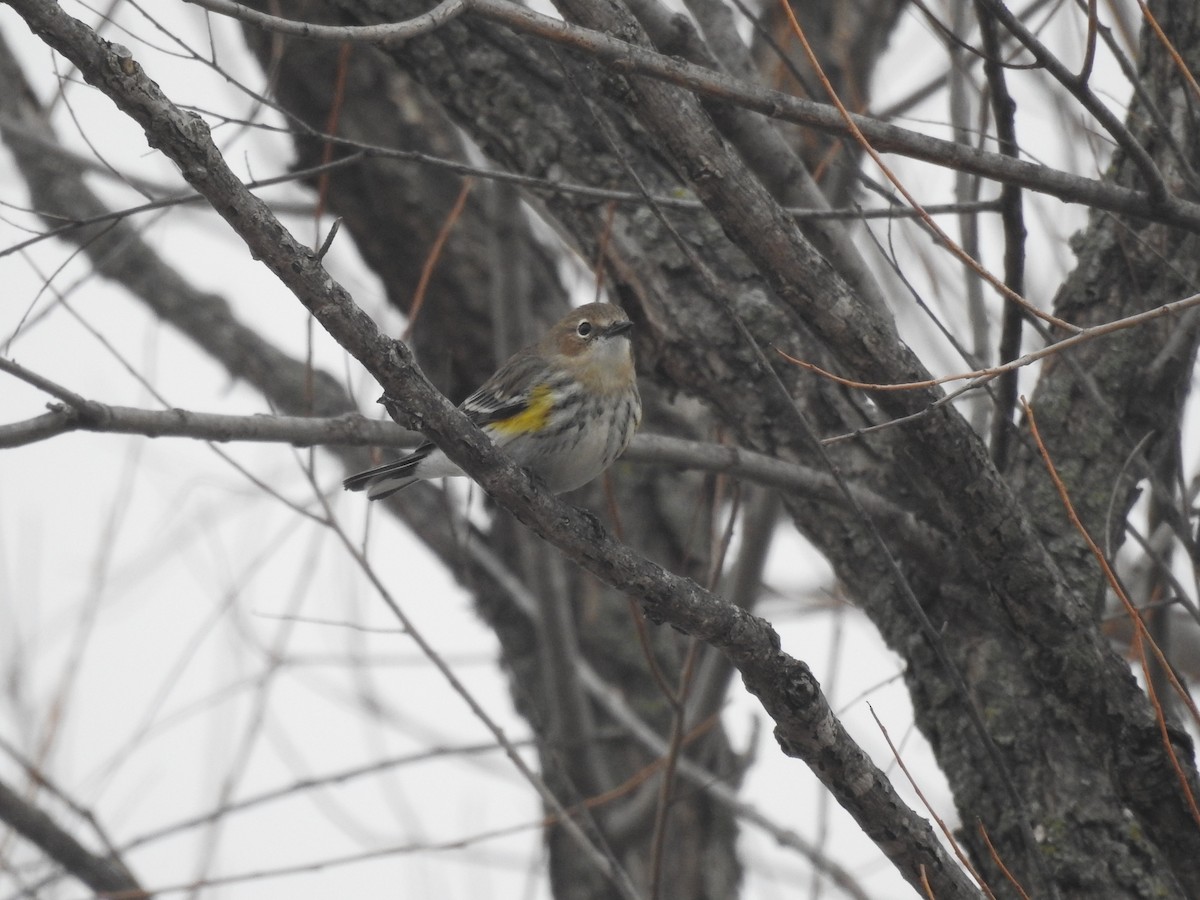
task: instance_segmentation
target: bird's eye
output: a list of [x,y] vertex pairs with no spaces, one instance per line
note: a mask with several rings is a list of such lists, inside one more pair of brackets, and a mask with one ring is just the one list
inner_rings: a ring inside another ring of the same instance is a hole
[[587,337],[592,332],[593,328],[590,322],[586,320],[582,320],[577,327],[577,334],[581,337]]

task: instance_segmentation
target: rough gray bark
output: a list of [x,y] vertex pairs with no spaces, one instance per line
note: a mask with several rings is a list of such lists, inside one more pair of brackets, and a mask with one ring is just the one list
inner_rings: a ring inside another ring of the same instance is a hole
[[[1087,601],[1063,577],[1054,551],[1032,530],[1033,514],[992,466],[982,444],[955,414],[944,409],[873,445],[871,481],[926,520],[959,535],[959,554],[945,558],[938,568],[905,567],[911,586],[942,633],[947,652],[966,678],[1000,746],[1024,809],[1015,809],[942,666],[889,582],[890,576],[862,525],[841,511],[792,505],[799,526],[812,536],[906,660],[920,720],[961,795],[964,821],[984,820],[1005,845],[1004,857],[1033,888],[1086,897],[1115,884],[1135,897],[1145,886],[1170,893],[1195,890],[1195,829],[1181,826],[1179,790],[1143,695],[1099,632]],[[666,190],[680,172],[750,258],[762,282],[724,246],[723,236],[693,222],[688,231],[733,309],[761,344],[800,341],[811,327],[852,377],[871,382],[919,380],[922,369],[835,273],[807,250],[737,174],[737,163],[712,144],[699,164],[703,119],[692,132],[665,118],[679,95],[647,83],[602,76],[589,82],[636,116],[647,134],[627,126],[629,112],[605,110],[623,143],[619,152],[651,190]],[[623,254],[615,277],[625,303],[645,320],[656,373],[703,396],[746,444],[768,452],[805,454],[806,441],[762,370],[755,369],[710,285],[671,278],[673,293],[646,289],[667,282],[655,259],[673,254],[652,216],[634,213],[617,221]],[[510,37],[469,21],[414,43],[395,59],[415,71],[494,159],[537,175],[559,165],[581,180],[620,169],[620,159],[603,165],[593,150],[579,166],[571,142],[590,122],[570,96],[557,102],[546,76],[470,82],[470,72],[522,71],[504,60]],[[566,8],[582,24],[625,35],[637,34],[609,4]],[[362,1],[343,5],[364,22],[401,20],[413,11],[404,5]],[[876,398],[891,416],[923,410],[936,396],[913,392]],[[1172,837],[1158,845],[1127,833],[1122,798],[1132,798],[1147,830]],[[1033,861],[1016,825],[1023,815],[1055,848]],[[852,428],[857,412],[838,398],[818,407],[826,422]],[[595,227],[580,227],[577,211],[550,204],[559,221],[585,247]],[[533,128],[519,125],[533,106],[544,135],[557,133],[559,141],[517,142]],[[1030,727],[1029,705],[1036,702],[1062,729]],[[782,373],[812,408],[812,380],[797,385],[793,372]],[[1130,747],[1143,764],[1137,774],[1117,763]],[[1098,772],[1113,772],[1108,784],[1082,790]],[[653,149],[673,163],[664,171]],[[919,461],[939,459],[936,473]],[[572,128],[555,131],[556,123],[573,120]],[[521,56],[539,50],[522,44]]]
[[[968,847],[998,896],[1013,894],[973,828],[982,821],[1003,860],[1033,896],[1187,897],[1200,894],[1200,838],[1145,696],[1098,627],[1101,586],[1093,561],[1067,519],[1024,430],[1004,472],[996,469],[982,440],[951,407],[942,407],[903,427],[837,445],[830,454],[841,475],[905,510],[938,548],[913,548],[886,534],[900,567],[891,567],[871,526],[851,504],[792,493],[782,499],[792,521],[829,557],[848,590],[903,659],[918,719],[954,789]],[[643,383],[694,395],[745,447],[812,465],[825,464],[806,422],[820,437],[923,411],[942,395],[935,390],[875,394],[873,402],[755,352],[773,346],[869,383],[919,380],[925,368],[899,338],[862,271],[834,254],[839,237],[802,232],[780,210],[779,164],[737,153],[739,125],[674,87],[613,71],[470,16],[385,54],[358,47],[351,53],[353,94],[341,112],[349,137],[388,144],[397,137],[355,128],[385,121],[379,88],[412,77],[496,164],[525,174],[668,195],[686,187],[704,202],[708,215],[617,207],[602,258],[615,295],[636,319]],[[479,585],[479,606],[502,639],[518,702],[545,738],[542,762],[562,797],[581,799],[619,783],[649,758],[626,741],[598,752],[591,739],[608,720],[571,682],[569,644],[630,693],[664,732],[671,718],[635,650],[623,604],[578,572],[562,570],[502,516],[487,539],[543,598],[573,597],[574,620],[554,617],[565,607],[545,604],[536,626],[494,582]],[[1190,384],[1198,316],[1091,343],[1045,367],[1033,399],[1047,444],[1090,531],[1115,550],[1139,479],[1175,469],[1182,404]],[[769,627],[617,554],[601,533],[564,514],[562,544],[609,581],[640,592],[649,611],[720,646],[775,719],[783,751],[805,758],[849,809],[861,782],[878,786],[860,760],[826,755],[820,695],[804,666],[771,651]],[[1079,265],[1057,295],[1055,314],[1079,326],[1107,321],[1189,294],[1200,281],[1194,235],[1178,229],[1098,212],[1077,242]],[[456,322],[486,322],[495,310],[487,210],[512,208],[510,198],[468,207],[416,334],[425,358],[455,360],[441,375],[450,394],[463,393],[492,365],[491,329],[471,329],[472,352],[456,357]],[[371,190],[393,171],[386,163],[373,174],[332,179],[330,198],[385,278],[393,301],[404,306],[423,253],[394,254],[397,234],[412,248],[425,245],[458,188],[433,178],[416,208],[378,203]],[[621,523],[627,542],[670,569],[703,578],[709,547],[691,539],[691,507],[707,522],[706,495],[690,480],[622,469]],[[1142,96],[1129,112],[1129,126],[1177,195],[1191,200],[1197,187],[1175,148],[1197,156],[1196,106],[1159,41],[1147,37],[1142,44]],[[678,897],[729,896],[737,879],[729,821],[703,797],[689,797],[673,817],[665,883]],[[302,119],[320,127],[329,108],[334,49],[263,43],[258,52],[280,66],[312,67],[280,81],[279,100]],[[566,18],[640,44],[665,21],[644,5],[563,1]],[[650,791],[619,811],[597,815],[599,828],[629,872],[645,878]],[[556,194],[539,205],[586,259],[599,256],[608,208]],[[1194,71],[1200,69],[1200,12],[1190,0],[1169,0],[1155,14]],[[559,832],[550,833],[552,871],[558,896],[604,896],[608,886],[590,869],[577,869]],[[339,13],[352,22],[398,21],[426,5],[390,0],[337,0]],[[536,244],[521,231],[517,242],[534,261],[529,319],[552,315],[554,279]],[[930,865],[938,896],[967,896],[971,890],[921,853],[894,852],[898,867],[916,885],[920,865]],[[418,129],[442,155],[455,152],[455,139],[423,97],[405,83],[403,98],[421,102]],[[326,325],[363,342],[362,358],[384,369],[387,353],[362,322],[324,311]],[[544,533],[557,509],[515,484],[519,515]],[[299,261],[293,278],[279,260],[276,269],[315,308],[312,262]],[[1177,727],[1170,732],[1190,790],[1198,790],[1189,739]],[[1108,180],[1139,189],[1139,168],[1118,156]],[[729,762],[718,735],[698,755],[717,769]],[[655,638],[667,666],[678,665],[678,646],[666,632]],[[885,847],[899,843],[888,827],[863,825]],[[426,423],[435,434],[448,421],[428,401]],[[867,72],[842,73],[851,101]],[[875,48],[887,40],[884,27],[859,38]],[[319,154],[319,145],[300,140],[301,154]],[[985,723],[991,745],[981,739],[973,714]],[[584,753],[561,750],[582,736]],[[1171,122],[1169,142],[1153,122]]]
[[[853,0],[834,4],[798,0],[791,5],[804,30],[825,75],[843,103],[853,112],[869,111],[872,79],[877,59],[884,53],[899,15],[908,5],[906,0]],[[765,81],[784,90],[825,104],[831,100],[792,29],[779,3],[764,2],[753,42],[754,57]],[[860,195],[859,172],[863,152],[852,141],[835,139],[796,127],[786,131],[811,170],[820,174],[822,186],[832,205],[844,206]]]
[[[949,898],[975,895],[964,876],[932,838],[931,828],[900,801],[884,776],[838,724],[807,667],[779,650],[778,638],[769,624],[717,599],[691,581],[668,572],[613,540],[594,518],[534,489],[528,476],[499,453],[423,378],[406,347],[383,338],[370,320],[350,300],[345,290],[328,276],[316,255],[287,232],[263,203],[247,191],[223,161],[201,120],[172,104],[123,49],[98,40],[92,31],[45,2],[12,0],[33,30],[66,56],[145,130],[151,145],[162,150],[258,256],[338,341],[355,355],[393,397],[402,398],[412,415],[481,485],[540,535],[606,582],[638,598],[655,621],[665,621],[721,650],[741,672],[746,684],[777,723],[777,737],[788,752],[806,759],[909,880],[929,883]],[[574,839],[587,842],[577,826]]]
[[[479,611],[497,632],[517,705],[539,736],[543,771],[560,796],[577,803],[615,788],[654,760],[637,741],[595,737],[615,731],[611,717],[581,692],[572,668],[579,653],[664,735],[670,732],[671,711],[647,669],[624,599],[539,548],[512,519],[500,515],[484,540],[542,603],[547,620],[539,627],[513,605],[512,595],[485,582],[475,584]],[[423,368],[448,396],[459,400],[485,379],[499,361],[561,313],[566,303],[549,251],[534,239],[511,189],[477,182],[436,267],[414,333],[414,348]],[[288,113],[320,133],[337,107],[337,136],[354,143],[408,150],[465,161],[459,137],[424,91],[376,49],[278,39],[248,28],[247,38],[272,77],[275,97]],[[461,186],[459,175],[377,158],[327,179],[328,202],[386,286],[391,303],[406,312],[430,247]],[[709,559],[707,528],[695,528],[711,516],[703,477],[625,466],[614,481],[625,539],[665,564],[703,578]],[[739,879],[731,815],[704,793],[689,792],[673,804],[663,877],[664,898],[730,897]],[[610,803],[593,815],[622,863],[633,873],[644,873],[659,780],[653,779],[626,800]],[[548,830],[551,872],[558,896],[600,897],[610,887],[559,829]],[[647,394],[647,426],[677,434],[701,434],[701,429],[658,400],[652,387]],[[716,773],[733,776],[732,761],[719,727],[696,745],[691,754]],[[668,673],[679,668],[681,642],[673,633],[658,633],[654,645]],[[325,159],[326,141],[298,138],[299,166],[313,166]],[[321,21],[325,4],[314,3],[292,12],[304,20]],[[339,58],[346,59],[344,94],[337,96]],[[587,491],[589,506],[604,508],[601,489]]]

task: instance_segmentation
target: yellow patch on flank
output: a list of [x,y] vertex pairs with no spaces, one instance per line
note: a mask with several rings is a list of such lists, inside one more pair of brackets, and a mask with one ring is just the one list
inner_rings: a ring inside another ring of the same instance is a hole
[[492,422],[490,427],[500,433],[507,435],[515,435],[538,431],[546,425],[553,406],[553,396],[549,387],[541,384],[531,392],[529,403],[522,411],[510,417]]

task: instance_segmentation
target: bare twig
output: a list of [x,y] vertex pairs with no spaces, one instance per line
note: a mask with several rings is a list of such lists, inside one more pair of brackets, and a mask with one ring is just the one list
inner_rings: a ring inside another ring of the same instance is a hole
[[4,782],[0,782],[0,820],[6,824],[98,894],[105,896],[118,895],[133,900],[150,897],[124,865],[111,859],[95,855],[57,824],[44,812],[28,802]]
[[1184,79],[1197,99],[1200,100],[1200,84],[1176,48],[1162,28],[1144,0],[1137,0],[1139,8],[1157,39],[1161,42]]
[[[993,60],[1001,51],[1000,37],[994,19],[977,0],[976,7],[985,56],[984,71],[989,87],[999,152],[1015,158],[1019,155],[1015,119],[1016,105],[1009,91],[1004,69]],[[1004,266],[1004,282],[1017,294],[1024,294],[1025,241],[1026,233],[1021,190],[1014,185],[1002,185],[1000,199],[1005,241]],[[1001,375],[996,391],[992,422],[990,451],[997,467],[1003,470],[1007,461],[1010,438],[1013,431],[1012,418],[1017,403],[1018,379],[1016,371],[1012,370]],[[1004,303],[998,358],[1001,364],[1014,360],[1020,351],[1023,312],[1017,303]]]
[[386,339],[314,257],[232,173],[210,139],[203,122],[177,108],[131,58],[98,39],[93,31],[45,0],[7,0],[42,40],[70,59],[126,113],[148,131],[155,146],[172,159],[188,179],[335,339],[352,352],[391,396],[403,397],[446,453],[524,523],[610,585],[639,595],[653,619],[669,622],[728,653],[777,724],[776,736],[787,753],[821,762],[815,770],[855,815],[873,823],[872,832],[890,835],[879,846],[911,880],[922,867],[930,873],[943,899],[974,896],[974,888],[929,832],[928,825],[897,797],[892,788],[836,721],[807,667],[779,649],[778,637],[767,623],[718,600],[689,580],[672,575],[620,545],[591,518],[541,490],[423,378],[406,347]]
[[406,341],[410,339],[418,317],[424,304],[427,288],[435,270],[443,248],[463,210],[474,183],[471,178],[464,178],[460,190],[450,210],[447,214],[438,232],[422,266],[419,279],[408,309],[408,323],[403,337]]
[[[45,232],[0,249],[0,258],[17,253],[40,242],[65,235],[93,225],[116,221],[146,212],[182,205],[205,202],[203,196],[193,193],[172,196],[142,204],[71,221]],[[254,189],[301,180],[320,174],[355,165],[369,154],[363,151],[320,165],[261,180],[247,182],[247,188]],[[4,131],[4,124],[0,121],[0,131]]]
[[[834,134],[852,136],[847,120],[833,107],[745,83],[726,75],[669,57],[601,33],[545,16],[505,0],[462,0],[470,13],[546,39],[585,51],[600,62],[623,72],[640,74],[682,86],[710,98],[737,104],[759,113]],[[1069,201],[1200,231],[1200,205],[1171,196],[1160,198],[1093,179],[1087,179],[1021,160],[937,139],[853,113],[849,119],[875,149],[977,174],[1004,183],[1010,183]],[[313,30],[307,36],[332,40],[352,39],[341,27],[335,34]],[[255,22],[265,28],[287,27],[288,20],[265,16]],[[241,19],[240,5],[221,0]]]
[[325,510],[328,525],[370,582],[378,595],[404,629],[407,635],[430,661],[450,687],[461,697],[472,713],[487,729],[520,774],[535,790],[555,815],[556,820],[602,875],[606,877],[617,893],[626,900],[642,900],[628,875],[602,840],[594,840],[569,812],[540,775],[532,769],[493,718],[415,625],[383,583],[374,569],[337,521],[332,507],[313,481],[314,494]]
[[1093,91],[1082,76],[1088,74],[1087,66],[1079,76],[1071,72],[1038,38],[1025,24],[1015,17],[1001,0],[979,0],[988,10],[1081,105],[1085,108],[1128,155],[1144,179],[1152,206],[1168,197],[1170,193],[1160,170],[1149,153],[1116,115]]
[[[825,76],[815,53],[811,47],[795,14],[787,0],[781,0],[782,6],[809,59],[854,138],[872,159],[885,176],[901,194],[912,208],[920,210],[922,205],[886,164],[879,153],[856,123]],[[1039,308],[994,275],[956,243],[928,214],[920,217],[952,254],[986,281],[1006,299],[1018,305],[1029,314],[1071,333],[1078,333],[1081,329]]]
[[279,33],[301,38],[340,41],[354,41],[388,47],[400,44],[441,27],[464,12],[467,5],[463,0],[443,0],[433,10],[404,22],[375,26],[338,26],[310,24],[268,15],[230,0],[185,0],[210,11],[229,16]]
[[1141,325],[1162,317],[1175,315],[1200,304],[1200,294],[1197,294],[1110,322],[1086,328],[1060,341],[1048,345],[1002,365],[920,381],[895,384],[883,384],[859,382],[830,373],[811,363],[797,359],[777,350],[779,354],[795,364],[845,386],[858,389],[884,392],[922,389],[952,382],[969,380],[968,388],[978,387],[1004,373],[1026,366],[1074,347],[1081,343]]
[[976,881],[985,895],[991,900],[995,900],[995,896],[986,882],[973,866],[944,820],[931,805],[919,785],[910,772],[899,751],[893,742],[888,731],[871,705],[868,701],[867,706],[872,717],[884,738],[894,759],[927,811],[936,823],[960,862]]
[[989,850],[989,853],[993,861],[1021,896],[1022,900],[1030,900],[1028,895],[1020,884],[1013,875],[999,855],[992,843],[985,827],[980,820],[978,826],[981,836]]
[[[1100,567],[1109,585],[1125,608],[1134,630],[1136,648],[1142,640],[1149,646],[1174,690],[1189,711],[1194,722],[1200,725],[1200,712],[1188,691],[1182,686],[1161,649],[1148,630],[1143,619],[1129,598],[1103,552],[1078,516],[1066,487],[1039,433],[1032,407],[1022,399],[1022,406],[1029,424],[1031,435],[1073,526],[1084,540]],[[1188,808],[1196,824],[1200,826],[1200,807],[1167,730],[1163,711],[1158,702],[1153,703],[1166,752],[1175,770]],[[1141,656],[1144,675],[1148,688],[1152,683],[1150,668],[1143,652]]]
[[332,246],[332,244],[340,229],[342,221],[341,216],[334,219],[327,235],[316,253],[317,260],[323,260]]

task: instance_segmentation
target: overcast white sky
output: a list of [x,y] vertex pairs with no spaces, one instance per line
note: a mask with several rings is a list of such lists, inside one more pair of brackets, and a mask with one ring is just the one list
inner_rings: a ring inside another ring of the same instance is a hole
[[[299,507],[316,508],[303,468],[309,454],[277,445],[208,446],[185,440],[78,434],[0,453],[0,738],[20,749],[98,817],[117,846],[231,800],[404,753],[491,743],[488,733],[404,635],[332,533],[259,488],[229,459]],[[243,875],[385,848],[467,841],[467,848],[405,852],[291,876],[245,880],[202,892],[206,898],[548,897],[534,795],[502,753],[493,751],[416,763],[227,816],[216,833],[202,827],[147,843],[127,856],[136,875],[150,888],[181,885],[200,875]],[[66,244],[48,240],[0,260],[0,353],[81,394],[109,404],[244,413],[268,412],[260,397],[225,374],[122,291],[94,276]],[[854,736],[888,769],[888,751],[866,708],[867,699],[904,749],[941,816],[955,819],[942,781],[928,763],[891,655],[858,614],[797,616],[794,601],[830,584],[826,570],[793,537],[776,545],[768,578],[782,598],[765,606],[791,652],[811,664]],[[495,643],[453,581],[410,535],[378,514],[370,519],[369,556],[384,585],[512,739],[526,735],[495,662]],[[304,311],[206,207],[192,206],[139,216],[146,238],[195,284],[226,297],[240,316],[301,357],[309,332]],[[761,711],[736,686],[726,720],[739,749],[756,735],[757,758],[744,795],[781,825],[828,844],[878,898],[908,894],[882,856],[822,794],[804,764],[780,756]],[[184,185],[169,162],[147,148],[140,132],[35,39],[8,7],[0,7],[0,32],[21,54],[44,102],[65,82],[55,119],[65,144],[118,170],[174,188]],[[110,39],[123,43],[176,103],[271,121],[218,73],[190,59],[133,9],[122,3]],[[162,24],[202,55],[213,45],[224,70],[258,91],[264,83],[231,24],[171,0],[152,5]],[[747,825],[742,841],[747,898],[806,897],[811,876],[805,862]],[[286,139],[226,124],[214,132],[235,169],[251,178],[284,172],[291,157]],[[0,249],[43,229],[27,212],[28,196],[5,151],[0,151]],[[945,66],[942,59],[904,57],[905,43],[923,36],[923,24],[910,19],[899,34],[878,98],[881,105]],[[381,291],[343,235],[334,245],[328,264],[363,306],[398,330],[399,319],[383,308]],[[362,495],[341,495],[338,465],[316,453],[316,473],[346,528],[360,538],[368,513]],[[347,377],[371,415],[376,389],[318,329],[314,350],[317,364]],[[37,416],[48,397],[0,375],[0,423]],[[142,202],[138,193],[98,174],[91,185],[116,208]],[[1,850],[29,884],[45,872],[10,842]],[[1067,260],[1049,258],[1044,250],[1032,260],[1035,298],[1038,272],[1053,286]],[[46,806],[96,847],[88,829],[47,797]],[[286,219],[301,238],[316,242],[312,218]],[[23,785],[18,766],[0,752],[0,776]],[[305,201],[305,191],[284,187],[268,194],[276,200]],[[0,899],[16,895],[20,882],[0,872]],[[523,825],[514,836],[472,840],[488,830]],[[69,883],[41,896],[82,897],[86,892]],[[1068,231],[1079,222],[1057,211],[1050,226]],[[64,8],[91,23],[97,15],[68,0]],[[210,840],[214,862],[201,869]]]

